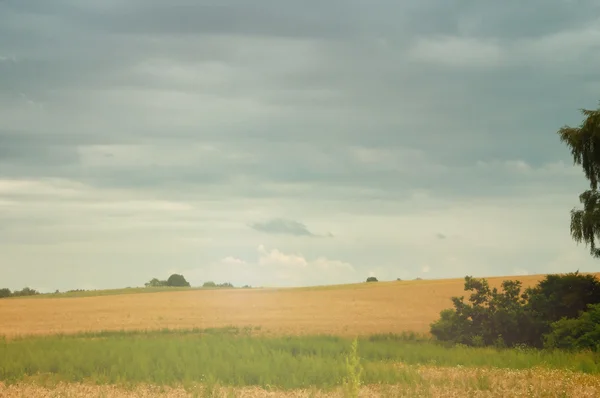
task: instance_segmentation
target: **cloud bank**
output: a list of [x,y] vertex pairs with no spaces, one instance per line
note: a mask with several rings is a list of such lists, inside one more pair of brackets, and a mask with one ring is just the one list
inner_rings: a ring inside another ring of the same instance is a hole
[[[62,0],[52,2],[7,0],[0,2],[0,278],[8,288],[55,289],[134,286],[177,269],[188,272],[192,281],[215,279],[255,285],[295,285],[365,279],[372,273],[380,279],[415,279],[428,266],[427,278],[514,274],[516,269],[535,273],[598,269],[595,261],[569,238],[569,212],[587,185],[582,172],[571,166],[570,154],[554,133],[563,125],[580,123],[579,108],[595,108],[600,90],[599,64],[600,21],[596,1],[580,1],[577,7],[562,0],[463,4],[439,1],[348,1],[287,3],[270,1],[172,2],[126,0],[98,2]],[[314,278],[327,267],[327,277]],[[336,236],[332,239],[309,239],[316,236]],[[338,264],[351,264],[353,272]]]

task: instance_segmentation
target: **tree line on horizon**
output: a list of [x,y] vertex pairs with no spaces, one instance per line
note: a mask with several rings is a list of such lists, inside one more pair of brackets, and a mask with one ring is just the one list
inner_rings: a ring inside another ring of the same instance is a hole
[[0,298],[16,297],[20,297],[38,295],[41,293],[36,290],[28,287],[22,288],[24,289],[12,291],[8,288],[0,288]]

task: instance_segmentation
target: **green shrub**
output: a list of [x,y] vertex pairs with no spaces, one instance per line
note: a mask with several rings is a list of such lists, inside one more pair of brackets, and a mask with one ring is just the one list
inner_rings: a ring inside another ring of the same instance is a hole
[[582,350],[587,349],[597,351],[600,349],[600,304],[588,305],[588,311],[582,313],[578,318],[574,319],[564,318],[551,324],[551,332],[546,335],[544,341],[545,348],[556,348],[573,350],[575,349]]
[[[536,347],[550,346],[555,347],[572,347],[591,348],[594,332],[592,315],[574,320],[591,305],[600,303],[600,281],[593,276],[571,273],[564,275],[549,275],[536,286],[521,293],[521,283],[517,281],[503,280],[501,290],[489,288],[488,280],[465,277],[464,290],[472,292],[466,302],[464,296],[451,298],[454,308],[443,310],[439,319],[431,324],[431,334],[441,341],[476,346],[514,347],[520,345]],[[579,331],[574,334],[568,331],[577,326]],[[545,335],[552,331],[552,335],[545,339]]]
[[179,274],[172,274],[167,280],[167,284],[168,286],[177,287],[190,287],[190,283],[186,280],[184,276]]

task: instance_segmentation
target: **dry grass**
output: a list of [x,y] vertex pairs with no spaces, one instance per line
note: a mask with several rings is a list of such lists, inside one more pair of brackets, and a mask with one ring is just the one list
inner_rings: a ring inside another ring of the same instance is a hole
[[[440,310],[451,306],[450,296],[463,295],[463,279],[367,283],[352,285],[294,289],[223,290],[174,292],[97,297],[0,300],[0,335],[8,336],[82,332],[80,331],[198,328],[234,326],[259,326],[261,333],[272,335],[307,335],[324,333],[345,336],[380,333],[412,331],[422,333],[428,332],[430,323],[438,318]],[[491,286],[499,286],[504,279],[520,279],[525,287],[536,284],[543,276],[537,276],[488,278]]]
[[[600,396],[600,377],[565,371],[557,371],[541,369],[518,371],[491,369],[443,368],[421,366],[413,368],[416,377],[409,379],[403,385],[385,386],[367,386],[362,388],[359,397],[437,397],[441,398],[474,397],[572,397],[584,398]],[[128,389],[114,386],[101,386],[85,384],[59,384],[49,387],[42,387],[30,382],[8,386],[0,384],[0,396],[8,398],[25,397],[104,397],[140,398],[145,397],[169,397],[173,398],[196,396],[233,397],[343,397],[342,390],[323,392],[315,390],[289,391],[269,391],[258,388],[221,388],[214,386],[207,388],[198,387],[191,389],[145,386]]]

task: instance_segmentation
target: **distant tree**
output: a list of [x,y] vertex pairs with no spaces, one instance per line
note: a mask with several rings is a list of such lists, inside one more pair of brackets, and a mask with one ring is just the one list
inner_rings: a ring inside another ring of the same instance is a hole
[[216,283],[212,281],[208,281],[203,284],[203,287],[208,288],[212,288],[217,287]]
[[229,283],[230,282],[226,282],[224,283],[218,284],[217,286],[221,288],[232,288],[234,287],[233,284]]
[[6,288],[2,288],[1,290],[0,288],[0,298],[4,298],[11,297],[12,293],[10,289]]
[[590,189],[582,193],[579,197],[583,209],[576,210],[575,208],[571,210],[571,217],[570,230],[572,238],[579,243],[583,242],[590,247],[590,254],[594,257],[600,257],[600,250],[597,246],[597,240],[600,240],[600,193],[598,189],[598,182],[600,178],[600,108],[595,110],[580,109],[584,119],[578,127],[563,126],[558,132],[561,141],[569,147],[575,164],[581,165],[590,184]]
[[177,274],[172,274],[167,280],[167,284],[168,286],[177,287],[190,287],[190,283],[186,281],[186,280],[183,275]]
[[39,292],[34,289],[28,288],[30,287],[26,287],[19,291],[14,291],[12,294],[13,297],[16,297],[29,296],[41,294]]
[[160,280],[156,278],[154,278],[144,285],[147,287],[157,287],[168,286],[168,284],[166,280]]
[[367,282],[378,282],[378,279],[377,278],[372,276],[373,277],[368,277],[366,281]]

